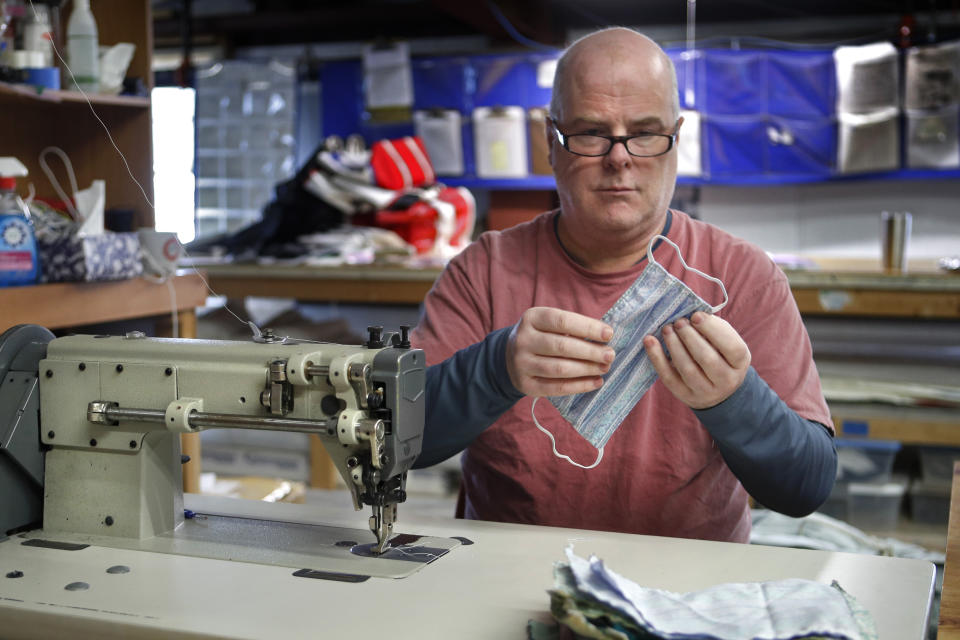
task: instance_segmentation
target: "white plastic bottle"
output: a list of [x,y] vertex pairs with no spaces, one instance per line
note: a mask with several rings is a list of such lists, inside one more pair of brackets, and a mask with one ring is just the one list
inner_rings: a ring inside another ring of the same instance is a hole
[[53,67],[52,32],[49,16],[49,8],[45,4],[36,3],[27,10],[27,19],[23,28],[24,49],[32,51],[40,51],[43,55],[43,67]]
[[99,80],[98,33],[96,23],[90,8],[89,0],[73,0],[74,6],[68,22],[67,31],[67,40],[68,62],[73,75],[73,80],[71,88],[78,88],[86,92],[97,92],[99,88]]

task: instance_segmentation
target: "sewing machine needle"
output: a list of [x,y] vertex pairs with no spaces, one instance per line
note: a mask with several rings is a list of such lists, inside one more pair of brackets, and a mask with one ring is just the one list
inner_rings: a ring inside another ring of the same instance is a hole
[[373,514],[369,519],[369,525],[370,529],[376,538],[376,543],[372,550],[377,554],[382,554],[385,549],[388,537],[384,529],[383,508],[380,506],[372,506]]

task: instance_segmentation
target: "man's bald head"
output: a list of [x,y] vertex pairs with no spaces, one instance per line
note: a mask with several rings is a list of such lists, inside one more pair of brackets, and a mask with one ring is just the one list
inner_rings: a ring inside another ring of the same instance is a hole
[[578,74],[589,68],[589,59],[605,58],[611,64],[636,66],[638,73],[649,73],[652,82],[668,83],[672,99],[671,106],[675,120],[679,115],[679,102],[676,73],[673,63],[660,47],[650,38],[634,30],[622,27],[613,27],[594,32],[580,38],[570,45],[559,58],[555,73],[550,106],[551,119],[559,122],[563,120],[564,98],[571,85],[575,85]]

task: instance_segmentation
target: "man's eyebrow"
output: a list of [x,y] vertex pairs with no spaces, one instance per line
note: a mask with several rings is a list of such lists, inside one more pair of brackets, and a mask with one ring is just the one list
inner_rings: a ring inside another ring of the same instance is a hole
[[[641,118],[630,122],[630,128],[634,130],[647,131],[662,131],[666,129],[666,126],[660,118],[655,116],[648,116],[650,117]],[[597,119],[586,117],[578,117],[570,123],[570,127],[578,127],[591,126],[597,128],[609,128],[609,124]]]
[[599,128],[609,126],[599,120],[597,120],[587,117],[578,117],[570,123],[570,126],[576,127],[581,126],[591,126]]
[[663,130],[667,127],[659,117],[653,116],[633,121],[631,123],[631,128],[646,130]]

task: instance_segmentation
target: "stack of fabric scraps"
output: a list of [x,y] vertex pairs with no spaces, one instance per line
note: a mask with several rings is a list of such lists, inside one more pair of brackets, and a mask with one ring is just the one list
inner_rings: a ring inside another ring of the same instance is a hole
[[[554,588],[549,591],[553,617],[580,638],[627,640],[773,640],[826,638],[848,640],[876,640],[877,634],[872,616],[835,582],[829,586],[810,580],[792,579],[753,583],[728,583],[689,593],[678,593],[642,587],[606,568],[601,560],[592,555],[589,561],[579,557],[569,547],[566,551],[568,561],[557,563],[554,573]],[[531,621],[527,636],[535,640],[564,637],[559,630]]]

